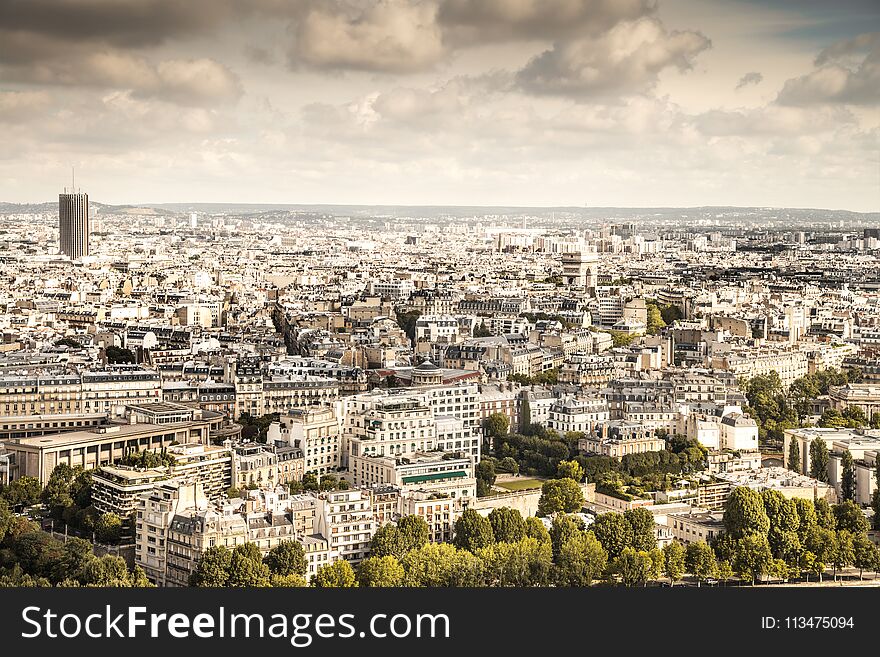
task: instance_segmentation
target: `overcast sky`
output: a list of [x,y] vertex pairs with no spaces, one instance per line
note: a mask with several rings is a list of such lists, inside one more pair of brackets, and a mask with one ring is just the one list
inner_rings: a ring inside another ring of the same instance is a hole
[[874,0],[351,0],[0,0],[0,201],[48,201],[69,183],[71,165],[77,168],[77,183],[96,201],[110,203],[178,202],[649,206],[739,205],[815,207],[869,211],[880,210],[880,2]]

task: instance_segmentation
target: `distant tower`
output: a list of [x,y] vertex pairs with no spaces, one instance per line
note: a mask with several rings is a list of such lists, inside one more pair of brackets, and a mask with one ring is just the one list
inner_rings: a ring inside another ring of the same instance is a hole
[[72,187],[70,193],[63,193],[59,195],[59,240],[61,252],[67,255],[73,260],[89,255],[89,208],[88,195],[84,193],[75,193]]

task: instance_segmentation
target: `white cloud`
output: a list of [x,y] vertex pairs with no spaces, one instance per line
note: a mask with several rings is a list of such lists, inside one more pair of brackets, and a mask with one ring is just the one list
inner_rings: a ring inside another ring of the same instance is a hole
[[533,58],[517,75],[519,85],[529,93],[562,95],[584,98],[646,92],[654,86],[661,71],[671,67],[684,71],[690,69],[696,56],[711,45],[709,39],[695,31],[669,31],[656,19],[646,18],[633,22],[621,23],[597,38],[557,43],[550,49]]

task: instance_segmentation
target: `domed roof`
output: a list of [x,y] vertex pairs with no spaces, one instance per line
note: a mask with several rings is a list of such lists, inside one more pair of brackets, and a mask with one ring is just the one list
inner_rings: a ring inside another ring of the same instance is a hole
[[415,371],[420,372],[427,372],[438,371],[440,368],[432,363],[429,358],[425,360],[415,368]]

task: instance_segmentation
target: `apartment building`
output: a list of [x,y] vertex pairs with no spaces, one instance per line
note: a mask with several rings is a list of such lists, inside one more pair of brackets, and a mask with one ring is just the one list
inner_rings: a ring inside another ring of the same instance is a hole
[[318,514],[316,520],[316,532],[328,539],[330,551],[338,552],[340,557],[353,563],[358,563],[368,556],[370,543],[376,528],[369,492],[358,490],[323,493],[318,504]]
[[598,397],[566,397],[555,402],[550,408],[547,423],[547,427],[562,435],[571,432],[589,433],[595,430],[597,426],[609,420],[609,411],[605,399]]
[[316,406],[290,410],[279,417],[279,422],[270,425],[266,441],[271,444],[286,444],[302,451],[303,459],[303,472],[322,475],[334,472],[341,467],[341,435],[338,417],[335,408],[330,406]]

